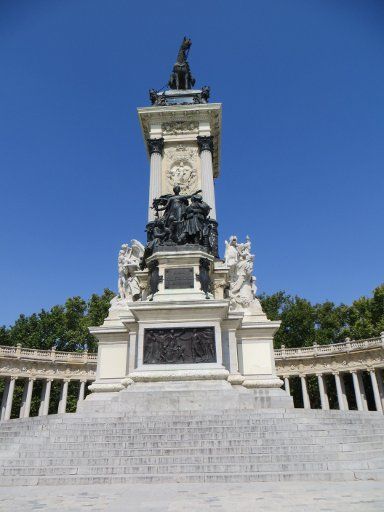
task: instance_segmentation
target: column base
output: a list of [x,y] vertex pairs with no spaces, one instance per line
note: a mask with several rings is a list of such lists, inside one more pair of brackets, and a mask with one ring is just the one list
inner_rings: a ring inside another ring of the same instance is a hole
[[281,388],[284,383],[280,378],[271,376],[272,377],[252,376],[245,376],[244,380],[242,385],[247,388]]

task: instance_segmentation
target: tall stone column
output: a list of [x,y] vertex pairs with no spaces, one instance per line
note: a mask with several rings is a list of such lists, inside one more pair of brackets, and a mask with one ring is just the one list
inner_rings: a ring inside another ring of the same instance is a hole
[[354,389],[356,402],[357,408],[359,411],[363,411],[364,409],[361,391],[358,376],[356,371],[351,371],[353,382]]
[[149,194],[148,217],[148,222],[153,221],[155,217],[155,213],[152,208],[153,200],[161,195],[162,166],[162,158],[164,146],[164,138],[153,138],[151,139],[147,139],[148,151],[150,155],[150,177]]
[[324,410],[329,410],[329,402],[327,390],[326,385],[326,383],[322,374],[317,374],[319,390],[320,393],[321,407]]
[[9,387],[11,378],[9,377],[5,377],[4,382],[4,388],[3,393],[1,406],[0,421],[4,419],[5,412],[7,401],[9,391]]
[[48,379],[44,381],[43,382],[43,383],[41,395],[41,401],[38,414],[39,416],[43,416],[48,415],[49,407],[50,396],[52,379]]
[[24,418],[28,418],[30,415],[31,402],[32,398],[33,388],[35,378],[31,377],[33,378],[29,378],[27,382],[27,386],[26,399],[24,404],[23,415]]
[[384,412],[384,391],[383,374],[383,370],[381,369],[377,369],[376,372],[377,381],[380,395],[381,399],[382,407]]
[[84,380],[80,381],[80,384],[78,398],[78,402],[83,401],[85,396],[85,388],[86,382],[87,381]]
[[284,388],[286,392],[290,395],[291,394],[290,391],[290,386],[289,377],[284,377]]
[[310,409],[311,407],[308,391],[307,389],[306,376],[300,376],[301,382],[302,392],[303,400],[303,404],[305,409]]
[[369,371],[371,380],[374,397],[376,410],[380,412],[384,412],[383,411],[380,394],[377,380],[375,370],[371,370]]
[[11,416],[13,399],[15,384],[17,377],[12,376],[9,385],[5,410],[4,415],[4,420],[9,420]]
[[337,394],[339,409],[343,411],[349,409],[345,391],[345,387],[343,377],[337,372],[334,373],[334,374],[336,386]]
[[69,379],[64,379],[62,383],[60,394],[60,398],[58,408],[58,413],[65,413],[66,411],[67,400],[68,388]]
[[28,386],[29,382],[26,378],[24,381],[23,393],[22,394],[21,404],[19,412],[19,418],[24,418],[24,412],[27,398]]
[[203,200],[211,207],[210,216],[211,218],[216,220],[215,193],[214,189],[213,168],[212,156],[213,152],[213,136],[198,136],[197,141],[199,149],[201,162],[201,184]]
[[363,410],[368,411],[368,405],[365,388],[364,385],[362,372],[358,370],[357,375],[357,376],[359,384],[360,393],[363,406]]

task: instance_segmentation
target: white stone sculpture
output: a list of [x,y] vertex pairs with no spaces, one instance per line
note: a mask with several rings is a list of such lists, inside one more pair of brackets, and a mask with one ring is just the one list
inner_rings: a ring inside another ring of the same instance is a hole
[[111,304],[112,307],[117,307],[122,305],[127,302],[137,301],[141,295],[141,289],[137,278],[134,273],[139,269],[140,261],[144,253],[144,247],[138,240],[131,240],[131,247],[127,244],[122,244],[118,257],[118,295],[112,299]]
[[257,288],[256,285],[256,279],[253,275],[254,261],[255,256],[251,252],[251,244],[250,239],[247,235],[245,243],[238,243],[237,236],[231,236],[229,242],[225,241],[226,246],[225,255],[225,263],[229,271],[229,285],[228,296],[230,300],[230,309],[235,310],[245,310],[250,314],[263,314],[260,303],[256,297]]

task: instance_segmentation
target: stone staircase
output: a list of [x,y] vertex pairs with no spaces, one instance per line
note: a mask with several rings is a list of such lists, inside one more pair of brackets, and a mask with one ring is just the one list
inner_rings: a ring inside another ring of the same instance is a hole
[[44,485],[151,482],[244,482],[248,481],[384,479],[384,416],[374,412],[349,412],[295,409],[232,411],[185,411],[151,415],[112,412],[89,415],[78,413],[14,420],[0,423],[0,485]]

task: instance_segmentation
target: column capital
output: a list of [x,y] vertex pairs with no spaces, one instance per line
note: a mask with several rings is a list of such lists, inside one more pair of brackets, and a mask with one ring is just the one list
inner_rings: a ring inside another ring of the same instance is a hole
[[155,153],[159,153],[162,157],[164,146],[164,138],[148,138],[147,141],[147,145],[149,154],[151,155]]
[[197,142],[199,150],[200,153],[205,150],[209,151],[213,154],[213,136],[197,136]]

